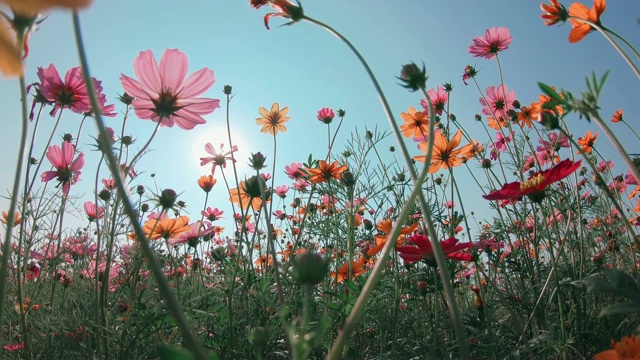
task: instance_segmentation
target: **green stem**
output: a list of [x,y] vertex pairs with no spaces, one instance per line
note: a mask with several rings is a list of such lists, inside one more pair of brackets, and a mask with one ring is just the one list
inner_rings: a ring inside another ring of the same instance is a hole
[[[127,190],[120,172],[117,160],[109,149],[108,136],[100,112],[96,111],[94,118],[99,131],[103,152],[108,160],[108,164],[118,188],[118,193],[124,205],[124,211],[130,220],[136,235],[141,244],[142,252],[149,262],[149,267],[158,283],[159,291],[166,301],[170,312],[175,319],[187,345],[198,360],[207,360],[207,355],[201,344],[193,333],[192,328],[182,310],[181,306],[171,288],[159,262],[139,222],[137,213],[127,195]],[[84,78],[93,109],[99,109],[97,95],[90,74],[86,55],[82,38],[78,14],[73,12],[73,23],[77,46]],[[4,278],[0,272],[0,286]],[[1,298],[0,303],[1,308],[4,297]],[[26,105],[23,110],[26,116]]]

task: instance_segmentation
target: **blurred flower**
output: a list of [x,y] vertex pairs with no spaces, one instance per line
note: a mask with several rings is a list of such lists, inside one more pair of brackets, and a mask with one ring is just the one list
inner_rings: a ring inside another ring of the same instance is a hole
[[565,7],[556,0],[549,0],[552,5],[545,4],[541,4],[540,7],[543,12],[540,16],[544,21],[545,25],[550,26],[554,25],[559,22],[564,23],[567,19],[569,15]]
[[256,124],[262,125],[261,132],[264,133],[269,133],[275,136],[279,131],[284,133],[287,129],[283,124],[289,121],[291,118],[286,116],[288,112],[288,107],[284,107],[281,111],[278,102],[273,103],[270,111],[263,107],[259,108],[259,112],[262,117],[256,119]]
[[493,59],[500,51],[507,50],[512,40],[508,28],[504,27],[494,27],[486,30],[484,37],[477,37],[472,40],[472,44],[468,46],[468,52],[475,57],[483,57],[487,59]]
[[204,157],[200,158],[201,162],[200,165],[203,166],[209,163],[212,163],[212,175],[215,175],[215,170],[217,166],[224,168],[226,168],[226,164],[227,160],[236,161],[232,153],[238,151],[238,147],[234,145],[230,151],[224,152],[223,151],[224,144],[220,144],[220,152],[216,151],[211,143],[207,143],[205,146],[205,151],[213,156],[209,157]]
[[185,78],[188,68],[188,59],[184,53],[176,49],[168,49],[163,53],[159,66],[151,50],[142,51],[134,61],[134,71],[139,81],[122,74],[120,78],[123,87],[126,93],[134,97],[133,104],[136,115],[141,119],[149,119],[154,122],[159,122],[161,126],[173,127],[175,125],[186,130],[192,129],[197,125],[207,123],[202,116],[212,113],[215,109],[220,107],[218,99],[204,98],[198,98],[215,83],[213,70],[204,68],[192,74]]
[[188,226],[188,230],[180,233],[177,237],[173,237],[168,240],[168,245],[171,246],[187,243],[190,246],[195,248],[198,243],[199,239],[203,236],[207,235],[214,231],[214,228],[210,226],[207,226],[208,222],[204,223],[200,221],[197,221],[192,224]]
[[[447,141],[446,137],[440,132],[436,133],[433,146],[433,150],[430,167],[428,172],[433,174],[442,168],[448,169],[459,166],[470,156],[470,152],[474,145],[470,143],[458,149],[454,149],[460,144],[462,133],[459,129],[451,140],[452,141]],[[419,156],[414,156],[414,159],[419,162],[424,162],[426,159],[426,155],[421,155]],[[426,143],[420,143],[420,149],[426,153],[428,144]]]
[[288,191],[289,191],[290,187],[286,185],[282,185],[275,187],[275,194],[282,198],[285,198]]
[[347,165],[343,165],[339,166],[338,161],[334,161],[332,164],[328,164],[325,160],[318,160],[318,168],[313,168],[307,169],[310,176],[309,181],[313,183],[319,183],[328,182],[332,179],[340,180],[343,172],[347,170]]
[[[259,210],[262,205],[261,193],[258,181],[262,181],[264,190],[266,191],[266,185],[263,179],[257,176],[253,176],[245,181],[241,181],[238,188],[229,189],[230,196],[229,200],[233,203],[239,204],[243,210],[247,210],[250,205],[253,210]],[[269,201],[269,194],[266,193],[267,201]]]
[[[585,136],[579,138],[577,142],[582,148],[582,151],[587,154],[591,153],[593,149],[593,147],[598,136],[598,131],[594,134],[590,131],[589,130]],[[581,152],[577,152],[578,155]]]
[[640,339],[634,334],[627,337],[622,338],[619,342],[615,343],[613,340],[611,345],[613,349],[597,353],[594,357],[594,360],[627,360],[640,359]]
[[[605,10],[606,6],[606,0],[594,0],[594,6],[590,9],[580,3],[573,3],[569,9],[569,16],[572,17],[586,20],[597,25],[601,25],[600,21],[600,17]],[[583,39],[590,31],[594,30],[591,25],[587,24],[582,21],[570,18],[569,20],[573,28],[572,29],[569,35],[569,40],[571,43],[575,43]]]
[[[349,262],[348,262],[338,268],[336,272],[331,272],[330,277],[338,282],[342,282],[349,278]],[[354,278],[364,273],[367,269],[365,265],[366,260],[364,257],[360,257],[359,259],[352,263],[352,274]]]
[[[24,18],[30,18],[35,19],[40,12],[46,11],[54,7],[62,7],[77,10],[90,4],[92,0],[0,0],[0,2],[8,5],[17,16]],[[0,71],[6,76],[15,76],[22,75],[21,48],[22,44],[17,44],[13,35],[8,33],[8,28],[2,24],[0,27]]]
[[475,77],[476,76],[478,72],[473,66],[469,65],[467,65],[464,70],[463,76],[462,77],[464,85],[468,85],[467,80],[468,80]]
[[513,107],[513,102],[515,99],[515,91],[508,92],[506,85],[501,85],[497,87],[491,85],[485,89],[486,97],[480,97],[479,101],[483,106],[482,113],[486,115],[502,117],[508,117],[507,114]]
[[297,180],[295,179],[306,178],[307,174],[302,171],[303,167],[302,163],[298,162],[294,162],[286,166],[284,171],[290,179]]
[[[22,223],[22,219],[19,212],[15,212],[14,215],[14,226],[19,225]],[[8,225],[9,217],[8,212],[2,211],[2,219],[0,219],[0,223],[1,222],[6,225],[7,223]]]
[[17,342],[15,342],[11,344],[4,345],[3,347],[5,350],[13,352],[24,348],[25,344],[25,342],[23,341],[19,343]]
[[611,122],[616,123],[625,121],[623,119],[623,111],[622,109],[618,109],[613,115],[611,119]]
[[[384,219],[377,223],[376,227],[382,234],[374,236],[375,241],[376,245],[367,251],[367,256],[373,256],[379,253],[383,248],[386,243],[388,237],[391,233],[393,228],[393,224],[391,219]],[[413,233],[417,228],[420,223],[417,222],[407,227],[403,227],[400,232],[400,234],[397,239],[395,247],[396,249],[402,246],[404,242],[405,236]]]
[[428,135],[429,127],[429,121],[428,116],[422,112],[418,111],[414,107],[409,107],[408,113],[401,113],[401,117],[405,123],[399,127],[403,135],[408,138],[415,137],[422,137]]
[[[435,267],[436,265],[434,251],[431,242],[427,236],[420,234],[416,234],[411,237],[411,241],[417,246],[403,246],[396,249],[400,257],[404,259],[406,263],[411,263],[419,261],[424,261],[429,265]],[[469,248],[473,246],[472,242],[459,243],[457,239],[452,237],[444,241],[440,242],[445,258],[460,261],[472,261],[473,259],[472,255],[468,253],[459,251],[461,250]]]
[[512,140],[512,134],[509,134],[505,137],[502,132],[497,132],[496,135],[496,142],[492,143],[489,147],[495,148],[496,150],[501,151],[503,152],[507,150],[507,144],[511,142]]
[[67,142],[62,142],[62,149],[56,145],[49,147],[46,156],[56,170],[46,171],[41,174],[41,179],[43,182],[47,182],[55,178],[57,178],[59,185],[62,185],[63,194],[65,197],[68,193],[71,185],[75,184],[79,179],[81,173],[80,169],[84,166],[84,154],[80,153],[75,160],[73,158],[75,154],[75,146]]
[[105,209],[101,206],[97,207],[96,204],[90,201],[86,201],[88,202],[85,202],[83,207],[84,207],[85,214],[87,215],[89,221],[91,222],[97,219],[101,219],[103,218]]
[[321,121],[326,124],[330,124],[335,116],[333,109],[325,107],[318,111],[317,118],[320,122]]
[[581,164],[581,160],[576,162],[566,159],[561,162],[553,168],[533,174],[527,181],[520,182],[518,181],[506,184],[499,190],[494,191],[487,195],[483,195],[483,198],[490,200],[516,200],[521,197],[528,196],[534,202],[540,203],[546,195],[545,191],[548,186],[568,176],[579,168]]

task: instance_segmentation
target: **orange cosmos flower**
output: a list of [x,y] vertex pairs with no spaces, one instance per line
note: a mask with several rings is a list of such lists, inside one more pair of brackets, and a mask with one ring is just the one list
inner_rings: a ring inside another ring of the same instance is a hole
[[217,182],[217,180],[211,175],[204,175],[199,178],[197,182],[200,188],[207,193],[210,192],[213,187]]
[[182,233],[190,230],[190,226],[188,225],[189,217],[185,216],[181,216],[173,219],[171,218],[165,218],[160,220],[156,219],[150,219],[146,221],[142,229],[146,236],[151,240],[156,240],[162,238],[166,240],[178,237]]
[[[22,221],[22,219],[19,212],[15,212],[14,217],[14,225],[20,225]],[[0,223],[1,222],[6,225],[8,223],[9,217],[8,213],[4,211],[2,211],[2,219],[0,219]]]
[[611,122],[616,123],[625,121],[623,119],[623,111],[622,109],[618,109],[613,115],[611,119]]
[[616,343],[612,340],[612,345],[613,349],[604,351],[599,353],[594,356],[594,360],[631,360],[640,359],[640,338],[638,338],[634,335],[630,335],[632,336],[625,337]]
[[526,126],[530,128],[533,128],[532,120],[536,121],[539,118],[541,110],[542,110],[538,102],[532,102],[530,107],[521,106],[521,110],[518,114],[518,120],[523,128]]
[[[11,7],[12,11],[21,17],[35,20],[38,13],[49,10],[54,7],[62,7],[77,10],[90,4],[92,0],[0,0],[0,4],[5,4]],[[9,33],[8,29],[4,24],[0,24],[0,71],[6,76],[17,76],[22,74],[22,65],[21,58],[22,44],[16,44],[15,35]],[[15,26],[15,24],[10,25]]]
[[545,25],[550,26],[554,25],[559,22],[564,23],[568,17],[568,13],[565,7],[556,0],[550,0],[551,5],[545,4],[541,4],[540,7],[543,12],[540,17],[545,20]]
[[[552,100],[551,97],[550,97],[545,94],[541,94],[538,101],[539,107],[541,111],[545,111],[554,110],[558,115],[562,115],[564,113],[564,109],[561,105],[557,105],[552,109],[543,109],[544,105],[548,103]],[[563,99],[564,97],[562,93],[559,93],[560,98]],[[552,85],[552,90],[556,91],[556,87]]]
[[291,118],[286,116],[288,112],[288,106],[280,110],[279,103],[275,102],[272,106],[270,111],[263,107],[259,108],[259,113],[263,116],[256,119],[256,124],[262,125],[261,132],[264,133],[269,133],[275,136],[279,131],[284,133],[287,129],[283,124],[289,121]]
[[[597,130],[594,136],[591,131],[588,131],[586,135],[584,137],[580,137],[577,142],[582,148],[582,151],[587,154],[591,153],[592,150],[598,135],[598,134]],[[578,155],[581,152],[577,152]]]
[[[376,245],[370,249],[366,255],[373,256],[380,252],[386,243],[388,235],[391,233],[393,226],[391,219],[382,219],[377,225],[377,229],[385,235],[378,235],[374,236],[376,243]],[[417,228],[419,224],[415,223],[407,227],[403,227],[397,240],[396,245],[396,249],[404,244],[404,240],[406,235],[412,234]]]
[[421,137],[425,136],[428,132],[429,128],[429,123],[428,116],[412,107],[409,106],[408,113],[401,113],[401,116],[404,122],[405,123],[399,127],[403,135],[404,136],[409,138],[416,137]]
[[309,181],[313,183],[318,183],[329,182],[330,179],[334,179],[339,180],[342,178],[342,173],[347,170],[347,165],[343,165],[339,166],[337,161],[335,161],[329,165],[325,160],[318,160],[318,168],[312,168],[307,170],[310,176]]
[[[262,181],[262,188],[266,190],[266,183],[262,177],[253,176],[245,181],[240,181],[239,188],[229,189],[230,198],[229,200],[233,203],[237,203],[244,209],[248,209],[249,205],[254,210],[259,210],[262,205],[261,193],[260,189],[261,187],[258,181]],[[268,203],[270,201],[269,194],[270,193],[266,192],[266,198]]]
[[[436,133],[433,149],[432,162],[429,169],[429,173],[434,173],[443,168],[448,169],[459,166],[471,156],[471,151],[474,145],[470,143],[458,149],[454,149],[460,144],[462,133],[459,129],[451,140],[452,141],[447,141],[446,137],[440,132]],[[424,162],[426,158],[425,154],[420,156],[414,156],[415,161]],[[428,144],[423,142],[418,145],[422,151],[426,153]]]
[[[349,263],[347,262],[338,269],[337,272],[331,272],[330,275],[332,279],[336,279],[338,282],[342,282],[348,278],[349,267]],[[364,273],[367,269],[365,265],[366,259],[362,257],[352,263],[352,269],[354,278]]]
[[488,117],[487,119],[489,127],[496,130],[500,130],[502,128],[507,127],[507,123],[505,121],[502,117],[498,117],[497,119],[492,117]]
[[[606,0],[594,0],[594,6],[590,9],[580,3],[573,3],[569,9],[569,16],[574,18],[583,19],[595,24],[600,25],[600,17],[605,10],[606,6]],[[593,30],[592,26],[579,20],[573,19],[568,19],[573,27],[569,35],[569,40],[571,43],[575,43],[583,39],[587,34]]]

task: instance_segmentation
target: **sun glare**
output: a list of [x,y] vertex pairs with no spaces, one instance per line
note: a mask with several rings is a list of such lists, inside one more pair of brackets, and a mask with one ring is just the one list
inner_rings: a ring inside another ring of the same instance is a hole
[[[221,144],[225,144],[223,149],[225,152],[230,150],[229,139],[227,129],[223,126],[208,127],[208,129],[200,132],[193,140],[192,147],[193,158],[199,159],[210,155],[205,150],[205,145],[210,142],[215,149],[219,150]],[[247,160],[250,155],[246,142],[242,135],[232,130],[232,141],[234,146],[237,146],[238,151],[234,152],[238,174],[244,174],[248,169]],[[209,174],[212,165],[200,166],[198,162],[198,172],[204,174]],[[227,166],[226,175],[233,176],[230,162]]]

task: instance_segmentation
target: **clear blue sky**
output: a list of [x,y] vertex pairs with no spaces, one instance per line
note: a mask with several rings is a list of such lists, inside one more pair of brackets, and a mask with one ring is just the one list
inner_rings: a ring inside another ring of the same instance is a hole
[[[341,152],[352,130],[370,128],[389,129],[375,91],[364,71],[346,46],[322,29],[307,23],[299,23],[289,27],[277,27],[285,21],[276,17],[272,21],[272,31],[265,30],[262,19],[268,9],[253,10],[247,1],[212,0],[154,1],[97,0],[81,17],[92,75],[102,81],[110,104],[123,92],[119,80],[121,72],[133,77],[133,60],[141,50],[153,49],[158,60],[165,48],[178,48],[189,56],[191,72],[206,66],[214,70],[217,82],[205,96],[223,99],[222,86],[232,84],[235,94],[230,111],[235,140],[241,148],[239,163],[244,164],[250,152],[263,151],[272,165],[271,135],[262,134],[254,121],[261,106],[269,107],[274,101],[289,107],[292,120],[287,124],[288,132],[277,136],[279,145],[277,184],[290,184],[281,171],[291,161],[305,161],[309,153],[322,158],[326,152],[326,127],[315,119],[317,110],[323,107],[343,108],[348,113],[335,149]],[[396,78],[402,65],[410,61],[424,62],[429,73],[429,88],[448,82],[454,85],[450,109],[463,124],[470,123],[470,132],[483,142],[489,141],[473,123],[473,115],[481,111],[477,90],[472,86],[464,87],[461,78],[464,67],[470,63],[480,70],[479,79],[481,88],[500,84],[495,61],[473,58],[466,52],[471,39],[493,26],[507,26],[513,38],[510,48],[501,54],[506,86],[514,90],[523,106],[538,98],[537,80],[578,92],[585,87],[583,78],[594,70],[599,74],[612,70],[601,100],[602,113],[607,119],[617,108],[623,108],[627,122],[634,124],[640,111],[638,97],[640,82],[599,34],[593,33],[578,44],[568,43],[569,24],[559,27],[545,27],[541,21],[538,1],[486,1],[350,0],[307,1],[303,2],[307,15],[329,24],[349,38],[369,62],[388,97],[397,119],[410,106],[419,107],[420,96],[398,86]],[[182,193],[193,218],[197,217],[204,198],[195,181],[211,168],[199,166],[199,157],[205,155],[204,144],[226,142],[224,107],[207,117],[208,123],[190,131],[162,128],[152,144],[153,151],[140,162],[139,169],[155,173],[160,188],[172,188]],[[27,84],[37,81],[36,68],[54,63],[61,73],[79,64],[75,48],[70,13],[53,12],[32,37],[30,55],[26,63]],[[3,130],[0,134],[0,188],[4,196],[11,186],[20,124],[18,84],[16,80],[0,79]],[[639,30],[640,3],[633,1],[610,1],[602,22],[633,42]],[[83,199],[89,199],[97,158],[90,150],[88,133],[96,131],[93,123],[87,122],[80,147],[88,155],[81,181],[71,194],[87,194]],[[153,129],[152,122],[131,117],[127,127],[141,146]],[[485,204],[474,184],[463,189],[468,211]],[[216,196],[210,204],[225,210],[227,220],[232,216],[222,184],[218,184],[213,192]],[[57,132],[76,132],[81,118],[67,111]],[[639,152],[637,141],[620,126],[614,127],[629,152]],[[575,137],[597,127],[575,117],[570,122]],[[36,149],[38,157],[44,147],[46,128],[55,122],[45,113]],[[597,142],[604,155],[621,164],[605,144],[602,135]],[[122,119],[106,119],[107,125],[119,129]],[[0,208],[8,208],[7,202],[1,199]],[[118,112],[125,108],[118,103]]]

